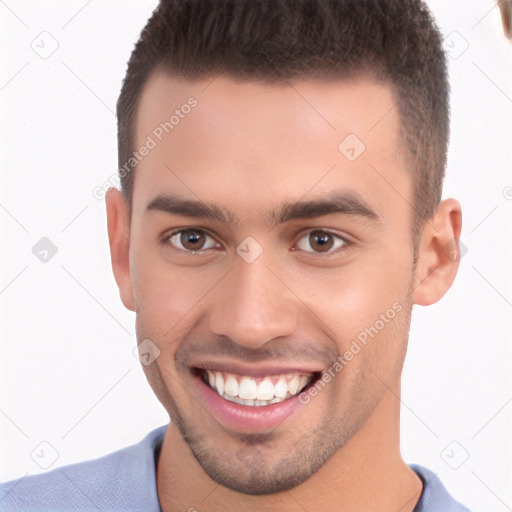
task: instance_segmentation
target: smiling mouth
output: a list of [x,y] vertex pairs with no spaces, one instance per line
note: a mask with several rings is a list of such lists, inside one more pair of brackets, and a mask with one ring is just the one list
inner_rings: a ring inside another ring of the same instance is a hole
[[299,394],[319,378],[320,373],[290,373],[260,377],[254,377],[235,374],[222,371],[204,370],[198,370],[201,380],[224,399],[243,405],[256,407],[267,406],[285,401]]

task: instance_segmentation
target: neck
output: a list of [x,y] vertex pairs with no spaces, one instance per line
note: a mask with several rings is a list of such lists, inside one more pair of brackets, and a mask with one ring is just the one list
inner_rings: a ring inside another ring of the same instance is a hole
[[262,512],[285,512],[309,510],[318,510],[342,512],[367,512],[371,511],[388,512],[412,512],[420,497],[422,489],[421,480],[401,458],[399,444],[400,382],[388,389],[371,415],[356,433],[310,478],[298,486],[287,491],[270,495],[256,496],[241,494],[221,486],[209,478],[198,463],[175,425],[170,423],[161,451],[157,472],[157,488],[163,512],[192,511],[226,512],[246,510]]

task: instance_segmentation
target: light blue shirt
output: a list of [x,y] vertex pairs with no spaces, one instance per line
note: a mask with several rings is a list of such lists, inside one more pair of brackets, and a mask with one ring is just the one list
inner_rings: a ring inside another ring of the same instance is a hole
[[[42,474],[28,476],[0,484],[0,511],[5,512],[76,511],[129,512],[161,512],[156,485],[156,463],[161,445],[167,428],[167,424],[150,432],[141,442],[96,459],[64,466]],[[469,512],[469,510],[456,501],[450,496],[438,477],[432,471],[417,465],[411,465],[412,469],[418,474],[424,484],[422,496],[413,512]],[[194,502],[189,505],[194,508]]]

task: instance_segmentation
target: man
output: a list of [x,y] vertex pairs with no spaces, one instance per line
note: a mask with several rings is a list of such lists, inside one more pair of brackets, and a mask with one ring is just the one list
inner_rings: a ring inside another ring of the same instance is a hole
[[428,305],[437,302],[451,286],[458,268],[462,209],[453,198],[441,201],[449,123],[447,72],[440,36],[424,3],[414,0],[162,0],[144,29],[129,62],[118,105],[119,172],[123,191],[109,189],[106,200],[112,266],[124,306],[136,312],[137,342],[148,381],[171,417],[169,425],[153,431],[139,444],[101,458],[3,484],[2,510],[296,511],[464,511],[429,469],[404,463],[399,450],[400,379],[413,304]]

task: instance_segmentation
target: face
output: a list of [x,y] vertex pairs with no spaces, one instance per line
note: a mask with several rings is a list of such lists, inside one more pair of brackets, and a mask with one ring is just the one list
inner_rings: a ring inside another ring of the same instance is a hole
[[129,284],[121,291],[125,304],[136,311],[137,339],[159,356],[144,368],[152,388],[172,418],[171,428],[178,428],[200,466],[217,483],[246,494],[275,493],[300,484],[332,458],[375,415],[384,394],[399,381],[408,336],[413,272],[412,220],[412,183],[398,138],[399,119],[390,87],[364,79],[337,81],[297,81],[284,85],[234,81],[224,76],[195,82],[155,73],[145,87],[138,109],[135,148],[148,147],[136,170],[129,244]]

